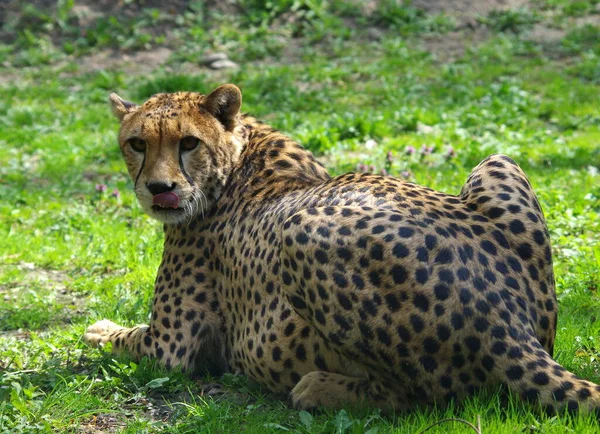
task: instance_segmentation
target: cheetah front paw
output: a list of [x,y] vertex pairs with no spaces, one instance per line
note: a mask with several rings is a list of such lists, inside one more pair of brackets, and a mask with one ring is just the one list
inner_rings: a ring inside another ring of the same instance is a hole
[[105,344],[110,341],[111,336],[114,332],[124,329],[122,327],[109,320],[104,319],[95,323],[87,328],[86,332],[83,337],[83,339],[89,346],[96,347]]
[[348,390],[346,385],[350,384],[353,386],[359,380],[341,375],[327,372],[317,371],[313,371],[303,376],[292,390],[290,395],[294,408],[301,410],[308,410],[323,406],[333,408],[341,408],[348,405],[355,405],[360,399],[352,389]]

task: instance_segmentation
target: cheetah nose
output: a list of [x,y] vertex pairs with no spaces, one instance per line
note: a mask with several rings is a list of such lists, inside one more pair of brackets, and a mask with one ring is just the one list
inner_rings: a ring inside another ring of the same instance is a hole
[[146,186],[150,192],[154,195],[158,195],[162,193],[170,192],[174,190],[177,184],[175,183],[169,184],[162,182],[151,182],[146,184]]

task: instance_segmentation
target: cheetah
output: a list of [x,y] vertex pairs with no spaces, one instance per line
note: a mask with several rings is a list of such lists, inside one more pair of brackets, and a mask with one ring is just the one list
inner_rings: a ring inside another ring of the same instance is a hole
[[236,85],[225,84],[206,95],[189,92],[156,94],[139,106],[111,93],[112,110],[120,122],[119,144],[140,205],[152,217],[164,223],[164,251],[156,280],[150,324],[127,328],[104,319],[88,327],[83,339],[92,346],[110,342],[114,351],[157,359],[168,368],[178,367],[194,375],[240,372],[276,394],[288,394],[295,408],[370,406],[389,411],[404,411],[419,405],[445,404],[473,394],[478,388],[504,385],[520,397],[548,409],[593,409],[600,405],[600,387],[575,376],[552,359],[557,319],[557,309],[550,242],[543,213],[530,183],[518,165],[506,155],[490,155],[474,169],[457,197],[388,176],[350,173],[332,178],[308,150],[268,125],[240,112],[242,96]]

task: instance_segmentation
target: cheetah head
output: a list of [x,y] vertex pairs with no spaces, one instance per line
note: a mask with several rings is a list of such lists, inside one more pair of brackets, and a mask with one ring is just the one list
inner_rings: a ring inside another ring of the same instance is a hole
[[113,112],[120,121],[119,143],[126,162],[129,174],[134,182],[135,193],[143,209],[152,217],[167,224],[183,223],[205,213],[219,197],[230,173],[238,160],[243,146],[240,136],[236,131],[237,121],[241,104],[241,92],[235,85],[227,84],[219,87],[206,96],[198,93],[185,92],[156,94],[140,106],[124,100],[114,93],[109,96]]

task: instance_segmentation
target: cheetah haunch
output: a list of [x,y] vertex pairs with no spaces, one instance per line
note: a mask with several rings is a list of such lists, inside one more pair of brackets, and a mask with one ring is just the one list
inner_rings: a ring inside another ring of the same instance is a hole
[[557,313],[550,243],[542,211],[524,172],[509,158],[498,154],[487,158],[473,171],[459,196],[453,196],[390,177],[351,173],[332,178],[307,150],[270,127],[240,113],[241,93],[235,85],[222,85],[207,96],[195,93],[157,94],[139,107],[111,94],[112,110],[121,122],[119,142],[141,206],[151,216],[165,223],[164,254],[156,280],[151,324],[127,329],[105,320],[90,326],[83,338],[92,345],[111,341],[114,350],[156,358],[169,367],[179,366],[192,373],[232,371],[244,374],[276,393],[289,393],[296,407],[366,405],[400,411],[416,404],[444,403],[467,396],[480,387],[503,384],[524,398],[552,408],[597,407],[600,403],[599,387],[572,374],[552,359]]

